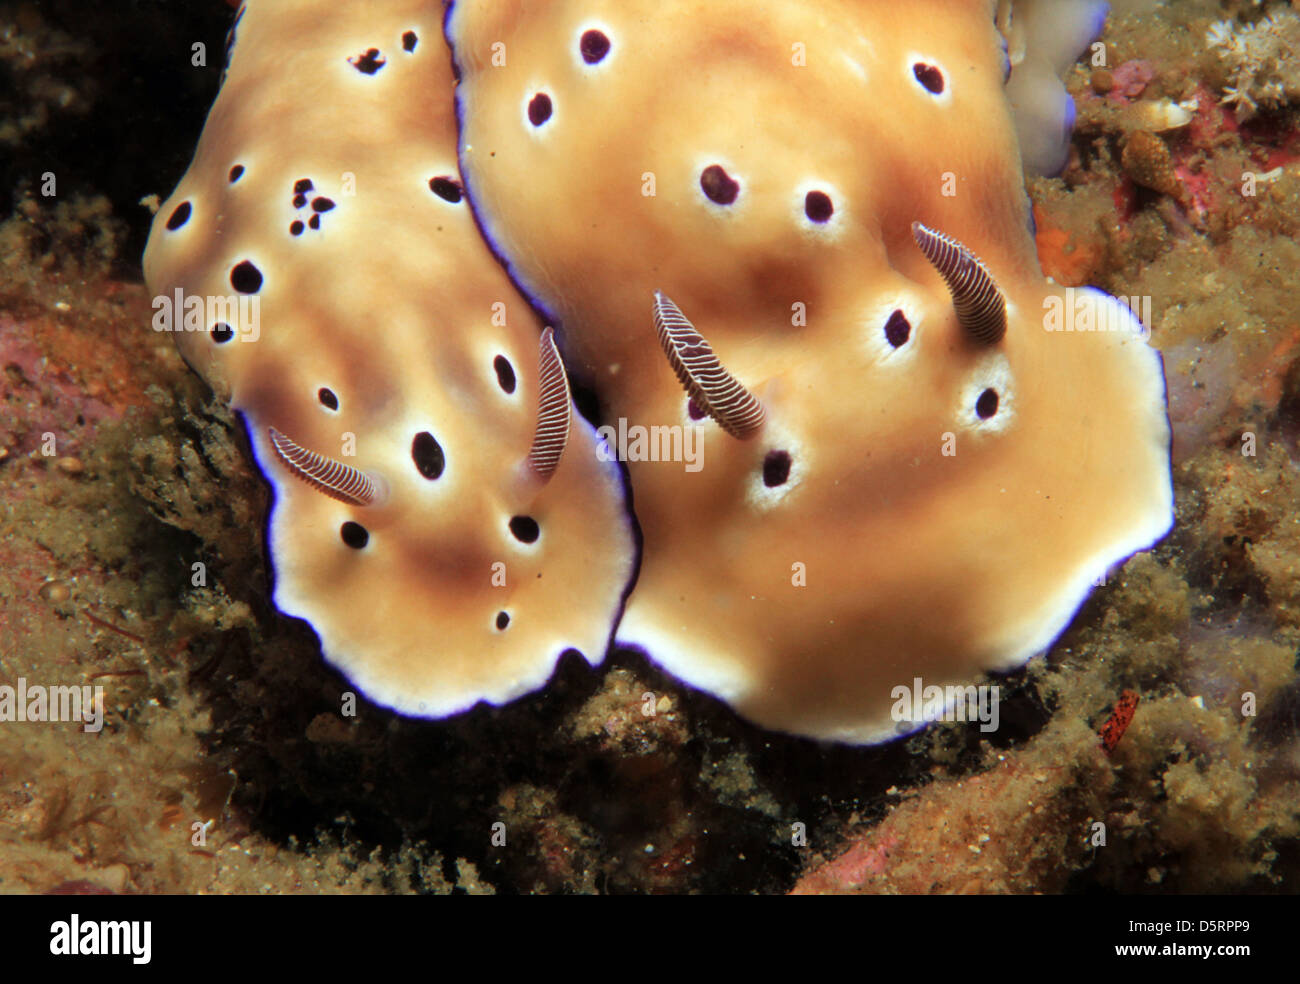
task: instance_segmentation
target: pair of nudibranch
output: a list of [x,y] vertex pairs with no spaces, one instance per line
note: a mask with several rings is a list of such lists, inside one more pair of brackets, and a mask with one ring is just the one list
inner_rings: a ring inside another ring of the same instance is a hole
[[[254,345],[227,329],[177,335],[184,357],[243,415],[254,454],[275,490],[269,537],[278,607],[312,623],[327,657],[379,703],[431,718],[538,689],[568,649],[597,664],[614,642],[633,647],[767,727],[847,742],[881,741],[923,723],[897,714],[899,688],[971,684],[983,671],[1013,667],[1053,642],[1105,569],[1164,535],[1172,516],[1163,372],[1139,321],[1099,290],[1066,291],[1044,278],[1035,258],[1020,156],[1061,163],[1070,105],[1055,74],[1100,28],[1098,3],[1031,0],[819,0],[815,3],[457,0],[448,14],[429,0],[386,0],[355,9],[308,0],[247,0],[226,77],[190,169],[157,219],[144,264],[151,288],[200,295],[256,292],[263,322]],[[618,462],[572,401],[569,378],[593,394],[598,422],[630,432],[698,428],[704,466],[684,469],[656,453]],[[1119,331],[1049,331],[1043,316],[1067,301],[1079,325],[1118,325]]]

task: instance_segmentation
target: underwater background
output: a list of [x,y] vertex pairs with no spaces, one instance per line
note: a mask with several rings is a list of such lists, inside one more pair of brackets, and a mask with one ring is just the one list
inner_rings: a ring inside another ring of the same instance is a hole
[[[1049,653],[1002,677],[1001,727],[990,737],[975,724],[943,723],[887,745],[851,749],[760,730],[632,652],[615,651],[597,671],[569,656],[544,690],[500,708],[481,707],[446,721],[407,720],[361,699],[356,717],[340,717],[337,696],[349,684],[321,659],[312,631],[272,608],[263,535],[268,496],[236,419],[183,363],[167,334],[156,334],[139,264],[154,207],[184,173],[219,81],[231,9],[221,2],[0,2],[0,686],[32,679],[104,686],[104,730],[89,735],[77,724],[0,723],[0,892],[569,892],[1294,892],[1300,884],[1300,318],[1300,18],[1290,3],[1205,0],[1115,3],[1105,31],[1106,65],[1082,61],[1066,75],[1078,112],[1069,164],[1059,177],[1031,179],[1040,262],[1056,281],[1151,300],[1152,343],[1164,352],[1174,438],[1175,526],[1169,537],[1107,577]],[[1130,725],[1107,752],[1098,734],[1126,691],[1139,697]],[[191,64],[194,43],[205,45],[206,65]]]

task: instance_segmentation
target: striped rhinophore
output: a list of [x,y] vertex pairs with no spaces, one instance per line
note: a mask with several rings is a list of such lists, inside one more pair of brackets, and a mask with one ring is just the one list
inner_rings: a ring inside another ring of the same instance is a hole
[[539,351],[539,380],[538,419],[528,461],[533,472],[544,480],[549,479],[557,467],[566,447],[569,433],[571,398],[566,372],[554,341],[554,330],[548,326],[541,335]]
[[268,431],[272,446],[277,455],[296,476],[330,497],[353,505],[364,506],[374,503],[377,497],[376,485],[370,476],[359,470],[321,454],[306,449],[271,426]]
[[959,324],[977,342],[989,345],[996,344],[1005,334],[1007,323],[1006,301],[986,267],[966,246],[949,236],[930,229],[919,222],[913,222],[911,227],[914,240],[927,258],[943,278],[951,293]]
[[723,367],[707,341],[671,300],[660,291],[656,291],[654,297],[654,320],[660,343],[679,380],[692,400],[709,414],[726,432],[739,439],[749,439],[763,426],[766,412],[759,400]]

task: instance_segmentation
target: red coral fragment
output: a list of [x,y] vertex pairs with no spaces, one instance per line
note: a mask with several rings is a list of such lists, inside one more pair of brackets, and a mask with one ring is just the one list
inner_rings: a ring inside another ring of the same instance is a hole
[[115,894],[112,890],[85,879],[76,879],[61,882],[46,891],[45,895],[111,895]]
[[1131,690],[1124,690],[1115,705],[1112,714],[1100,730],[1102,745],[1108,755],[1112,753],[1132,721],[1140,699],[1138,694]]

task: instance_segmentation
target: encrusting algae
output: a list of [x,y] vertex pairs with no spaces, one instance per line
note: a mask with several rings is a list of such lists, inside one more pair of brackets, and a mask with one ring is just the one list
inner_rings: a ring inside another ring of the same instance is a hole
[[[122,257],[148,221],[132,204],[180,177],[198,121],[163,154],[127,143],[146,185],[128,194],[82,181],[74,193],[95,207],[73,213],[69,186],[47,201],[33,184],[8,189],[15,201],[1,228],[0,349],[3,365],[0,682],[103,686],[104,726],[0,722],[0,888],[6,891],[431,891],[578,892],[737,891],[1274,891],[1296,885],[1300,790],[1300,517],[1300,325],[1293,314],[1298,117],[1288,97],[1238,122],[1215,52],[1196,42],[1227,17],[1239,32],[1290,7],[1189,2],[1154,12],[1117,8],[1103,30],[1104,67],[1091,49],[1064,76],[1079,113],[1062,175],[1030,179],[1039,263],[1060,287],[1094,285],[1122,298],[1150,298],[1150,342],[1165,358],[1173,442],[1174,530],[1154,549],[1107,573],[1047,657],[1001,676],[1000,727],[940,722],[903,740],[861,749],[762,731],[634,651],[615,649],[596,672],[573,653],[561,658],[545,690],[438,722],[400,717],[358,694],[353,715],[341,712],[354,684],[323,663],[314,633],[276,612],[259,526],[272,504],[254,462],[276,468],[274,452],[253,457],[241,423],[181,361],[169,335],[151,331],[152,296]],[[736,357],[711,329],[723,316],[670,284],[655,283],[711,343],[725,369],[750,386],[757,356]],[[627,336],[685,415],[687,398],[654,334],[652,294],[640,299]],[[1136,131],[1163,141],[1179,187],[1137,184],[1121,157]],[[109,28],[27,11],[12,31],[77,39]],[[522,386],[536,369],[540,326],[523,305],[507,324],[534,344],[510,353]],[[16,144],[18,155],[47,153],[81,118],[56,114]],[[1192,120],[1170,129],[1135,124],[1132,106],[1146,100],[1191,107]],[[1097,734],[1125,690],[1141,696],[1130,725],[1109,754]],[[516,463],[528,459],[538,402],[530,392],[510,439]],[[113,65],[103,65],[84,98],[111,98]],[[160,32],[189,38],[188,13],[169,12]],[[343,506],[286,471],[282,486]],[[1003,274],[975,235],[955,233],[969,248]],[[57,78],[67,65],[54,59],[23,69]],[[329,448],[286,427],[277,429],[310,452]],[[565,465],[586,422],[574,411]],[[942,298],[937,272],[923,289]]]

